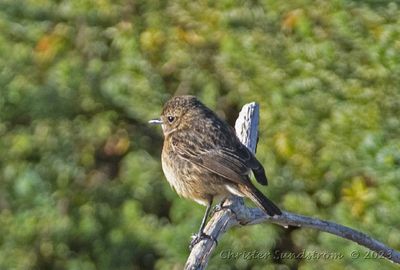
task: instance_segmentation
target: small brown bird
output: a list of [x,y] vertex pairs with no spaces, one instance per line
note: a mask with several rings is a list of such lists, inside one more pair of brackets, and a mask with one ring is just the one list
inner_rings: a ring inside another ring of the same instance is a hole
[[164,139],[162,154],[162,167],[167,180],[180,196],[193,200],[207,207],[198,233],[191,243],[191,247],[204,237],[208,237],[203,231],[214,198],[222,198],[222,203],[231,194],[249,198],[270,216],[281,215],[280,209],[260,192],[252,183],[249,176],[251,170],[257,181],[263,185],[267,185],[267,180],[264,168],[249,149],[242,144],[235,134],[234,129],[221,119],[194,96],[175,96],[165,104],[160,118],[148,122],[152,124],[162,124]]

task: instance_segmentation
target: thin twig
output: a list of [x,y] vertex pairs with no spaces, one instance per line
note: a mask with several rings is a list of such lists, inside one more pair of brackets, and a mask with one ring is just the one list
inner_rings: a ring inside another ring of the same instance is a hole
[[[249,208],[244,205],[243,200],[233,195],[226,201],[222,210],[217,212],[212,216],[205,229],[205,233],[218,240],[227,230],[234,226],[257,224],[267,222],[278,224],[285,227],[289,226],[306,227],[330,233],[357,243],[375,252],[393,262],[400,264],[400,252],[393,249],[363,233],[345,226],[331,222],[286,212],[279,216],[269,217],[261,209],[255,208]],[[244,106],[236,122],[235,128],[237,135],[244,145],[254,152],[257,144],[258,132],[259,108],[256,103],[251,103]],[[205,269],[212,253],[215,247],[215,242],[209,238],[205,238],[194,246],[186,262],[185,269]]]

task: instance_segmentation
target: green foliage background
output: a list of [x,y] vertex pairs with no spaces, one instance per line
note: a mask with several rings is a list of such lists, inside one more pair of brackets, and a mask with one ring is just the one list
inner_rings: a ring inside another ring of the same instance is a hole
[[[400,7],[395,1],[310,1],[304,0],[282,1],[223,1],[45,0],[1,0],[0,8],[0,269],[182,269],[187,255],[190,235],[197,230],[204,208],[192,202],[181,199],[171,190],[161,171],[160,158],[162,143],[161,130],[147,125],[148,120],[158,116],[165,101],[174,94],[194,94],[232,124],[243,104],[254,100],[261,104],[260,139],[257,156],[265,166],[271,185],[262,191],[286,210],[331,220],[363,231],[400,250],[400,31]],[[368,251],[346,240],[308,229],[286,229],[267,224],[234,229],[223,236],[209,265],[209,269],[362,269],[395,269],[394,265],[383,259],[351,259],[350,252],[356,250],[363,255]],[[336,252],[345,255],[341,260],[267,259],[223,258],[222,252],[255,252]]]

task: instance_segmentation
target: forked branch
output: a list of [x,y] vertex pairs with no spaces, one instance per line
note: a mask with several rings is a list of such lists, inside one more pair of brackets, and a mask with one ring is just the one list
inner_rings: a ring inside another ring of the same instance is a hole
[[[345,226],[331,222],[286,212],[279,216],[269,217],[261,209],[255,208],[249,208],[245,206],[242,199],[234,196],[233,196],[226,201],[222,210],[215,213],[209,221],[205,229],[205,233],[215,239],[219,239],[223,234],[233,226],[257,224],[265,222],[273,223],[287,227],[288,226],[306,227],[330,233],[357,243],[375,252],[393,262],[400,264],[400,252],[393,249],[363,233]],[[258,135],[259,108],[256,103],[245,104],[240,113],[235,125],[236,132],[242,143],[254,152],[256,148]],[[215,247],[215,242],[209,238],[205,238],[194,246],[186,262],[185,269],[203,269],[206,267],[210,257]]]

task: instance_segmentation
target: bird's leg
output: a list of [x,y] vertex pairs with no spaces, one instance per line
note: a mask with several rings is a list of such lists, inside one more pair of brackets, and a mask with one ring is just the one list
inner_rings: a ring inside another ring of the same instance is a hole
[[190,250],[198,243],[203,239],[206,238],[208,238],[212,240],[217,243],[216,239],[215,239],[211,236],[205,234],[204,231],[205,225],[211,209],[213,199],[209,199],[208,202],[206,210],[201,223],[200,228],[197,234],[193,235],[192,238],[189,248]]

